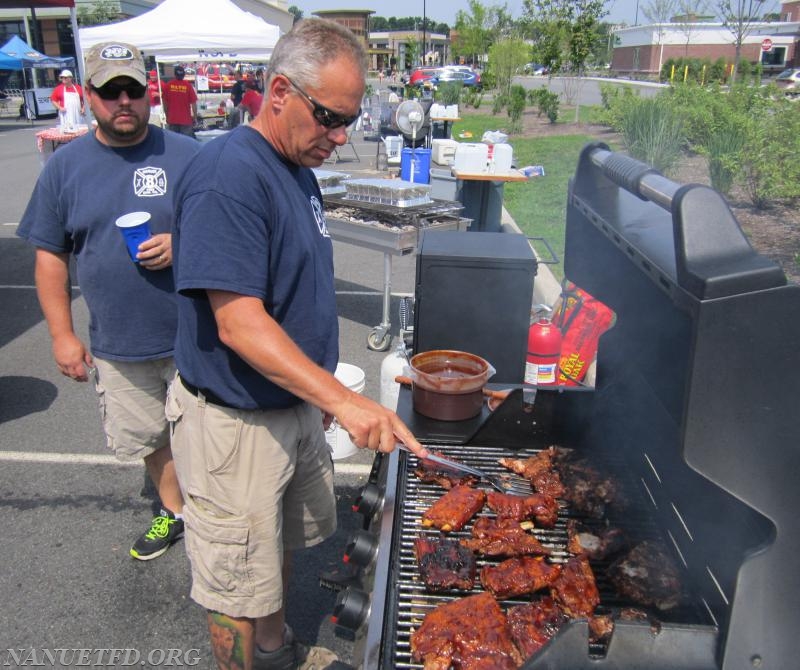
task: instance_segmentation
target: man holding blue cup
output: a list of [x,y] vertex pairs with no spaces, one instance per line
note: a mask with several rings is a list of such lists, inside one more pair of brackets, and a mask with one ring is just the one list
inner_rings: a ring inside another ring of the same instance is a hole
[[[51,335],[54,360],[62,374],[82,383],[94,376],[107,443],[120,462],[142,459],[159,495],[162,509],[149,528],[133,545],[130,555],[144,561],[160,556],[183,532],[182,499],[175,474],[164,407],[167,387],[174,374],[173,349],[177,320],[172,271],[172,252],[173,186],[200,144],[195,141],[148,124],[150,110],[144,61],[136,46],[122,43],[105,43],[86,52],[86,99],[97,122],[96,130],[58,149],[43,169],[16,234],[36,247],[36,284],[40,303]],[[69,259],[74,257],[79,287],[91,314],[88,347],[72,329]],[[134,234],[136,226],[117,226],[132,214],[141,236],[128,246],[127,239]]]

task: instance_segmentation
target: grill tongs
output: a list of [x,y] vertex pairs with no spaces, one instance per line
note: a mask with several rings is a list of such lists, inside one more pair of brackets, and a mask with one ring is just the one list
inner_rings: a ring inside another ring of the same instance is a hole
[[[512,491],[514,485],[500,476],[487,473],[482,470],[467,465],[462,463],[450,460],[432,453],[429,454],[424,460],[432,462],[454,471],[470,474],[486,482],[498,491],[504,493],[521,493],[518,491]],[[412,451],[404,444],[398,441],[397,446],[402,450],[414,455]],[[528,487],[526,492],[530,495],[530,487]]]

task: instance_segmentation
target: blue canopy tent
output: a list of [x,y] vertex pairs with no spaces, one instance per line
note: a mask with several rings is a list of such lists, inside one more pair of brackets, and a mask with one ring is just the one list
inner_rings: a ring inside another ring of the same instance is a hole
[[22,39],[15,35],[0,48],[0,69],[22,70],[25,93],[24,101],[26,114],[31,118],[54,111],[49,100],[49,94],[43,89],[28,89],[25,71],[29,68],[45,69],[54,68],[74,67],[75,59],[71,57],[54,57],[43,54],[34,49]]

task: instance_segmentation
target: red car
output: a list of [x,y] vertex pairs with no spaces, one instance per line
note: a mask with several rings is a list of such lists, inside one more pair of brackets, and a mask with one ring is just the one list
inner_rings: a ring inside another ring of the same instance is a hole
[[426,67],[418,68],[412,71],[408,79],[407,84],[411,86],[422,86],[429,82],[431,78],[438,74],[440,72],[440,68]]

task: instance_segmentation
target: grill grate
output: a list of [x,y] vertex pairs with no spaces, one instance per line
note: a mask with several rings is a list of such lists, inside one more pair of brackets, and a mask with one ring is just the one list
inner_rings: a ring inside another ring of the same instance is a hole
[[[438,537],[439,530],[422,527],[421,518],[425,510],[445,493],[440,486],[421,482],[413,473],[419,462],[414,455],[402,453],[398,480],[397,521],[390,582],[394,586],[387,614],[396,618],[385,627],[395,636],[392,644],[383,648],[393,650],[391,668],[423,668],[411,660],[410,635],[421,623],[427,613],[441,604],[482,590],[478,579],[471,592],[454,591],[444,594],[429,594],[420,580],[414,550],[414,539],[418,536]],[[529,486],[526,480],[509,472],[497,463],[501,457],[524,458],[535,455],[539,449],[506,449],[490,447],[427,445],[428,448],[490,473],[509,477],[510,483]],[[560,501],[559,519],[553,529],[534,528],[531,533],[552,552],[548,560],[562,563],[571,556],[566,549],[568,541],[567,522],[574,518],[591,527],[605,522],[581,518],[570,511],[565,501]],[[609,519],[611,525],[622,527],[631,538],[641,539],[660,535],[653,521],[638,507],[626,509],[624,523]],[[606,576],[607,562],[592,561],[601,600],[601,609],[636,605],[619,600]],[[691,612],[670,612],[670,616],[697,623],[700,617],[696,605]],[[619,468],[604,461],[596,466],[619,479]],[[447,533],[448,538],[470,537],[472,522],[460,531]],[[499,563],[500,559],[477,557],[478,571],[485,565]],[[602,656],[605,648],[593,643],[587,651],[593,656]],[[500,601],[504,608],[529,601],[523,598]],[[486,508],[479,515],[492,515]],[[488,484],[479,482],[479,486],[488,488]]]

